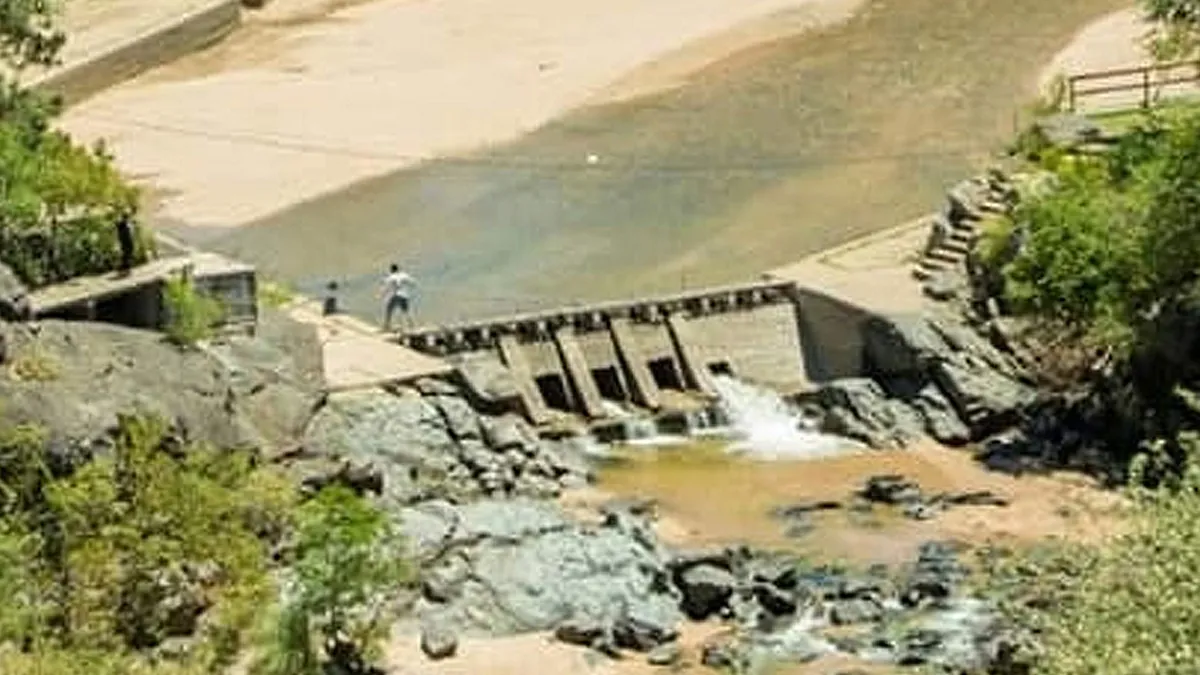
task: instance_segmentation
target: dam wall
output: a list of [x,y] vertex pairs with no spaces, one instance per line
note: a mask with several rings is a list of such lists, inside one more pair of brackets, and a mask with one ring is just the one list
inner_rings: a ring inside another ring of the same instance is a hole
[[593,304],[530,314],[507,316],[446,326],[416,328],[397,335],[398,343],[425,354],[450,360],[491,359],[506,367],[520,390],[520,409],[533,423],[546,423],[556,412],[578,414],[594,420],[609,415],[608,401],[656,410],[681,399],[704,401],[717,397],[713,374],[725,374],[785,392],[801,392],[829,379],[860,374],[862,368],[860,327],[871,314],[812,290],[801,289],[792,281],[769,280],[731,286],[700,289],[672,295]]

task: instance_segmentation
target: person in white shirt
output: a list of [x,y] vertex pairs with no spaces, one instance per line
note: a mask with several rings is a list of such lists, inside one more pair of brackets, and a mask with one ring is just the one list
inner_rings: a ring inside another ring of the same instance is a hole
[[410,297],[411,289],[416,284],[410,275],[400,270],[398,265],[392,264],[388,273],[383,280],[380,295],[385,302],[383,327],[385,331],[391,330],[393,316],[398,310],[404,318],[406,324],[410,327],[412,326],[412,318],[410,312]]

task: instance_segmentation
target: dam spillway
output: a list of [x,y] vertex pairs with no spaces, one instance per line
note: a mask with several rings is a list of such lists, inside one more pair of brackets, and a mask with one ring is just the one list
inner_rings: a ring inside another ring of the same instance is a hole
[[666,392],[683,392],[699,398],[716,398],[713,374],[730,375],[781,391],[801,391],[827,379],[857,374],[862,367],[857,357],[858,326],[866,314],[788,281],[767,280],[699,289],[668,295],[589,304],[438,326],[419,327],[399,333],[396,340],[408,348],[452,361],[476,358],[493,359],[508,370],[519,393],[521,412],[534,424],[545,424],[555,411],[578,414],[594,420],[608,416],[605,401],[625,403],[652,410],[662,409]]

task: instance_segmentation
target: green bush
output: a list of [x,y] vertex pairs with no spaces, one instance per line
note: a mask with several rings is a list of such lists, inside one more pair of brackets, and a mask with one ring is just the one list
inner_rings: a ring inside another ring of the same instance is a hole
[[[253,671],[259,675],[311,675],[316,667],[318,653],[325,662],[338,659],[338,648],[348,647],[351,654],[369,659],[377,655],[377,647],[389,624],[391,602],[401,586],[410,580],[412,571],[405,559],[403,541],[384,512],[343,486],[329,486],[299,509],[295,539],[295,556],[282,602],[271,629],[268,645]],[[321,649],[314,647],[313,638],[320,638]]]
[[219,300],[197,290],[192,282],[185,278],[174,278],[167,281],[163,290],[163,303],[166,314],[165,331],[169,340],[181,346],[190,346],[213,336],[214,329],[223,319],[225,312]]
[[97,672],[140,672],[148,652],[168,638],[187,636],[195,641],[188,655],[178,660],[179,672],[213,672],[232,663],[248,630],[275,591],[269,573],[269,547],[290,525],[295,492],[279,473],[256,466],[250,454],[179,445],[157,418],[122,416],[110,455],[93,460],[63,477],[52,476],[42,461],[43,436],[31,428],[18,428],[0,435],[0,496],[0,590],[9,594],[0,606],[0,650],[25,644],[30,672],[57,673],[61,660],[95,659]]

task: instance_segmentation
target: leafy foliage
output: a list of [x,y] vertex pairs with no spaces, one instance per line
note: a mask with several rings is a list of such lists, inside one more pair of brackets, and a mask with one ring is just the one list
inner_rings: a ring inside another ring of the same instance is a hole
[[295,558],[280,612],[276,618],[272,643],[256,669],[261,675],[310,675],[316,664],[313,635],[320,636],[325,660],[372,655],[387,626],[388,606],[396,590],[409,579],[411,571],[403,559],[403,541],[383,512],[343,486],[329,486],[300,508],[294,544]]
[[213,330],[223,317],[224,309],[220,301],[196,289],[192,281],[186,278],[176,278],[166,281],[163,292],[164,306],[167,313],[165,331],[169,340],[181,346],[191,346],[212,336]]
[[1142,0],[1141,5],[1148,19],[1156,24],[1156,28],[1152,44],[1156,57],[1164,60],[1184,58],[1195,55],[1200,44],[1197,39],[1200,34],[1200,3],[1195,0]]
[[[25,282],[35,286],[114,269],[120,258],[114,223],[117,212],[136,208],[137,192],[120,177],[103,145],[88,149],[75,143],[67,134],[51,129],[51,123],[60,106],[36,92],[23,88],[10,77],[0,74],[0,261],[13,269]],[[52,5],[45,0],[8,0],[0,5],[0,70],[14,73],[30,65],[42,66],[54,63],[65,37],[55,29]],[[154,252],[148,235],[139,235],[134,258],[142,262]]]
[[[1005,296],[1012,308],[1096,341],[1100,345],[1125,351],[1134,346],[1135,337],[1164,303],[1194,294],[1200,262],[1200,216],[1195,215],[1200,204],[1200,115],[1190,109],[1167,115],[1152,115],[1122,139],[1113,151],[1102,156],[1067,156],[1055,166],[1056,189],[1021,200],[1012,218],[1017,225],[1008,236],[1018,238],[1017,255],[1004,263]],[[992,248],[1002,249],[1001,242],[992,242]]]
[[24,654],[5,658],[5,672],[70,673],[69,663],[96,663],[85,672],[149,672],[140,653],[159,647],[171,638],[192,637],[196,640],[188,654],[175,660],[180,672],[208,672],[228,664],[241,646],[242,637],[274,590],[268,574],[268,544],[280,538],[289,525],[294,492],[278,473],[255,466],[251,455],[182,444],[156,418],[122,416],[109,453],[63,475],[54,475],[43,461],[43,434],[22,426],[0,435],[0,589],[10,594],[0,608],[0,649],[16,649]]
[[1200,473],[1192,468],[1175,490],[1137,491],[1138,504],[1131,531],[1099,550],[1061,549],[1036,561],[1024,557],[1025,583],[1039,589],[1037,603],[1026,602],[1014,617],[1041,632],[1042,649],[1035,671],[1041,675],[1141,675],[1145,673],[1192,673],[1200,657],[1196,652],[1200,639],[1200,585],[1194,573],[1200,563]]

